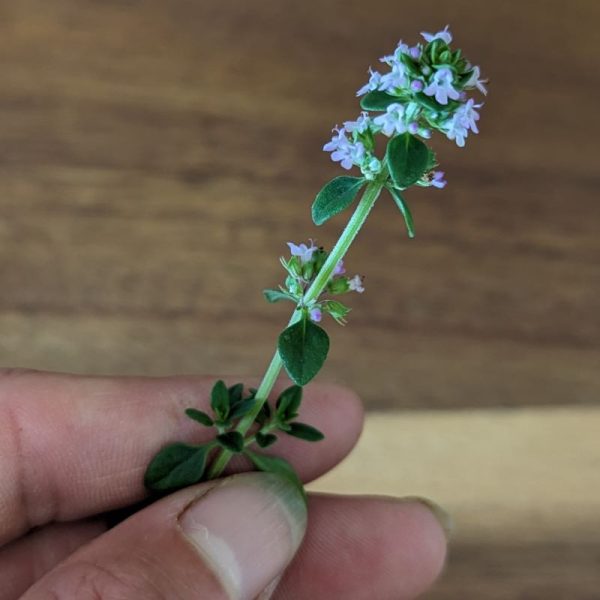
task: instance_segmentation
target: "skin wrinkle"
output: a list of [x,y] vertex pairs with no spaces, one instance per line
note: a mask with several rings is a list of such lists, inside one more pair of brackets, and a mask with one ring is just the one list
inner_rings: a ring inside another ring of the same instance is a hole
[[9,402],[8,409],[4,411],[7,417],[7,421],[8,430],[11,435],[15,451],[11,455],[16,458],[16,475],[15,488],[17,500],[17,506],[21,509],[26,532],[31,529],[33,526],[30,516],[26,479],[26,470],[23,449],[22,431],[19,420],[15,412]]
[[[83,598],[87,600],[109,600],[113,598],[138,598],[142,591],[144,600],[167,600],[156,588],[149,579],[145,578],[143,584],[150,584],[150,588],[142,589],[134,581],[134,588],[123,577],[118,575],[113,569],[85,560],[80,560],[62,569],[59,567],[56,573],[61,575],[61,571],[66,571],[66,576],[57,578],[58,586],[63,581],[75,581],[75,586],[72,590],[68,589],[64,591],[71,593],[69,596],[59,594],[62,590],[55,585],[49,590],[61,600],[67,600]],[[76,580],[69,576],[70,571],[78,575]],[[151,587],[155,593],[148,595]],[[86,596],[79,596],[83,592]],[[79,568],[81,573],[77,574]],[[137,595],[130,595],[132,592]]]
[[[53,478],[49,478],[53,485],[48,486],[48,478],[44,479],[46,483],[43,493],[38,492],[32,484],[33,478],[27,465],[35,463],[30,458],[26,459],[28,446],[27,439],[27,428],[23,425],[17,409],[11,402],[6,402],[2,412],[6,418],[7,426],[13,442],[14,451],[8,455],[13,457],[13,463],[16,468],[16,504],[22,523],[21,535],[42,524],[47,524],[56,520],[58,516],[58,508],[60,504],[60,493]],[[43,517],[39,519],[35,518],[32,508],[35,504],[32,497],[39,495],[44,497],[44,507],[45,511]],[[30,374],[31,371],[18,371],[17,377],[23,374]],[[7,385],[8,381],[2,381],[0,385]],[[9,379],[15,376],[12,372]]]

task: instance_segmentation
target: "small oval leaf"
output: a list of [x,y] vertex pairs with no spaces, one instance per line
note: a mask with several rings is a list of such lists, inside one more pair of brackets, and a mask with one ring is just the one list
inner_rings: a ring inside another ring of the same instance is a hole
[[303,389],[301,386],[296,385],[289,387],[282,392],[279,397],[276,404],[277,412],[276,410],[278,416],[281,420],[286,421],[296,416],[301,405]]
[[346,176],[339,176],[327,183],[318,193],[312,206],[312,216],[313,220],[316,225],[321,225],[335,215],[346,209],[353,201],[361,187],[365,184],[366,180],[362,178]]
[[232,452],[237,453],[244,451],[244,438],[240,432],[236,431],[229,431],[231,432],[224,433],[217,436],[217,442],[224,448]]
[[388,144],[386,152],[386,158],[391,177],[395,186],[404,189],[415,183],[421,178],[426,171],[429,163],[430,154],[426,145],[414,136],[407,133],[392,138]]
[[256,403],[255,397],[250,397],[250,398],[243,400],[235,405],[232,409],[230,415],[230,419],[236,419],[241,417],[245,415],[253,409]]
[[292,436],[308,441],[313,442],[320,441],[325,438],[324,434],[317,429],[309,425],[303,423],[297,422],[293,422],[295,423],[290,423],[290,427],[287,433]]
[[210,427],[214,424],[213,419],[206,413],[202,411],[192,408],[188,408],[190,409],[186,409],[185,414],[191,419],[196,421],[205,426]]
[[233,385],[228,388],[229,403],[231,408],[232,408],[238,403],[242,400],[244,385],[243,383],[238,383]]
[[401,100],[400,98],[390,95],[384,92],[375,90],[368,93],[361,98],[360,103],[361,107],[365,110],[380,111],[386,110],[388,106]]
[[148,466],[144,478],[145,485],[148,489],[156,491],[169,491],[182,488],[200,482],[204,473],[208,451],[207,447],[192,446],[182,443],[175,443],[165,447],[157,453]]
[[306,385],[319,371],[325,362],[329,348],[329,337],[324,330],[305,317],[289,327],[280,334],[278,342],[278,349],[285,368],[292,380],[299,386]]
[[223,381],[219,380],[214,385],[211,392],[211,407],[218,419],[223,420],[227,418],[230,406],[229,393],[228,389]]
[[278,438],[275,434],[269,433],[264,434],[259,432],[256,435],[256,442],[260,448],[265,448],[271,445],[276,442]]

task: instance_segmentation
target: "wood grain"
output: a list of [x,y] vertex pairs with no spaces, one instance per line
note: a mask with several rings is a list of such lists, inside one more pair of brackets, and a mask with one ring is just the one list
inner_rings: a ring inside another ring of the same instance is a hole
[[[287,317],[284,309],[265,306],[259,290],[282,279],[277,259],[287,241],[313,236],[330,245],[343,222],[342,216],[318,232],[309,221],[309,202],[323,182],[339,171],[319,149],[332,125],[357,113],[354,93],[367,67],[402,36],[449,21],[466,52],[482,63],[492,82],[479,136],[463,152],[442,141],[437,146],[451,183],[443,193],[424,191],[411,194],[419,236],[409,243],[392,202],[382,200],[349,258],[349,267],[366,275],[367,294],[352,300],[351,328],[333,332],[332,366],[326,374],[356,387],[371,406],[451,406],[597,402],[600,385],[596,372],[600,336],[597,172],[591,116],[599,72],[593,41],[599,9],[595,3],[573,2],[563,14],[561,2],[503,3],[492,8],[468,0],[427,7],[381,1],[367,7],[360,2],[298,3],[265,1],[246,6],[238,2],[92,2],[26,0],[0,3],[0,64],[2,71],[0,138],[0,316],[2,320],[1,363],[82,371],[145,372],[224,370],[259,373],[269,356],[271,339]],[[364,348],[363,365],[355,358],[357,341]],[[54,340],[51,352],[40,338]],[[510,41],[495,33],[510,30]]]

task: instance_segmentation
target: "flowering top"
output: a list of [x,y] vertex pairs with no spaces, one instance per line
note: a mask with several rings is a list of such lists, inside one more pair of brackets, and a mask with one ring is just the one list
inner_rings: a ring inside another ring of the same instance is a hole
[[[373,179],[382,171],[384,164],[375,154],[375,136],[380,133],[388,137],[408,133],[428,140],[436,129],[462,148],[469,133],[478,133],[476,122],[479,118],[478,109],[482,107],[467,95],[469,91],[476,90],[485,95],[487,91],[478,66],[471,65],[462,55],[461,50],[451,50],[452,35],[447,27],[436,33],[422,32],[425,42],[412,46],[399,42],[394,52],[381,58],[380,62],[390,68],[386,73],[369,68],[370,76],[368,82],[358,90],[357,95],[362,96],[361,105],[366,111],[361,113],[357,120],[345,122],[342,128],[335,127],[333,138],[323,149],[332,153],[332,160],[340,162],[343,168],[348,170],[357,165],[366,179]],[[418,185],[437,185],[438,180],[429,175],[419,180]],[[380,111],[379,115],[371,116],[368,111]]]

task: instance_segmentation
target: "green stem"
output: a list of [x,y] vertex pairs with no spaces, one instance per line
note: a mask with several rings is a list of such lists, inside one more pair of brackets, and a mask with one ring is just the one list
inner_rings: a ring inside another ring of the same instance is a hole
[[[353,214],[341,235],[312,284],[306,292],[303,299],[304,304],[309,304],[318,299],[329,281],[337,264],[343,259],[362,226],[365,222],[388,177],[387,171],[384,171],[378,179],[369,183]],[[252,426],[263,405],[267,400],[280,372],[283,365],[279,354],[276,350],[256,393],[256,402],[254,408],[241,419],[236,429],[244,436]],[[214,479],[220,476],[233,454],[224,448],[211,465],[208,474],[208,479]],[[301,311],[295,310],[290,320],[289,325],[297,321],[301,316]]]

